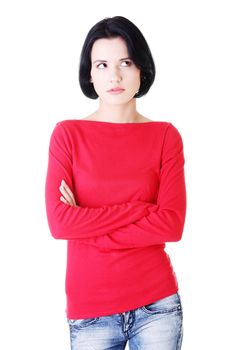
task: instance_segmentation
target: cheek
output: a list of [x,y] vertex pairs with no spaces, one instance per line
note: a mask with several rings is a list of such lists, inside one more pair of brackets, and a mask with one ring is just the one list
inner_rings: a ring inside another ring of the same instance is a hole
[[135,81],[136,82],[140,81],[140,71],[136,70],[132,70],[130,75],[131,81]]
[[96,88],[101,89],[101,88],[104,84],[103,83],[103,76],[102,76],[99,74],[94,74],[92,75],[93,81],[93,83]]
[[140,84],[140,74],[134,74],[136,73],[132,74],[129,78],[129,83],[133,86],[139,86]]

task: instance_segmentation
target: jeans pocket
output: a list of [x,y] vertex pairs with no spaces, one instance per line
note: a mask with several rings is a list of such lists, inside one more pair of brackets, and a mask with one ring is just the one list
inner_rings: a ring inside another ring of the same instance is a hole
[[68,325],[69,323],[70,330],[75,330],[82,328],[87,327],[94,324],[99,318],[100,317],[96,317],[92,318],[78,319],[67,319]]
[[162,314],[176,312],[182,312],[182,308],[181,299],[179,294],[178,292],[169,296],[158,300],[149,304],[145,305],[141,307],[142,311],[143,311],[148,314]]

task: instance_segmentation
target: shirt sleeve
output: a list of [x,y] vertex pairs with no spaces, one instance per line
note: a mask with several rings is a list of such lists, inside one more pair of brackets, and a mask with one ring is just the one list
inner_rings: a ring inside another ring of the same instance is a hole
[[103,235],[118,229],[121,227],[126,227],[131,223],[138,220],[149,213],[149,209],[153,207],[153,203],[138,200],[126,202],[119,204],[109,205],[105,205],[95,208],[67,205],[60,200],[61,193],[59,189],[63,178],[74,194],[73,184],[72,149],[72,143],[65,129],[59,121],[55,126],[52,132],[49,143],[48,162],[46,179],[45,184],[45,205],[47,218],[50,231],[53,237],[57,239],[63,239],[68,240],[89,238]]
[[149,214],[134,222],[116,229],[115,231],[109,234],[84,241],[86,243],[91,244],[103,250],[122,249],[144,247],[152,245],[164,244],[166,242],[172,242],[179,241],[182,237],[185,220],[186,210],[186,192],[184,166],[185,162],[183,148],[183,142],[179,131],[169,122],[164,141],[161,159],[160,174],[160,181],[157,202],[153,207],[149,208]]

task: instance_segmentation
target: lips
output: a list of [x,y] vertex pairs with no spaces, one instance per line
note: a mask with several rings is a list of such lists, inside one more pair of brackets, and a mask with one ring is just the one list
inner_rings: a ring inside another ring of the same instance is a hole
[[116,87],[118,88],[113,88],[107,91],[110,92],[117,92],[124,91],[124,89],[122,88]]

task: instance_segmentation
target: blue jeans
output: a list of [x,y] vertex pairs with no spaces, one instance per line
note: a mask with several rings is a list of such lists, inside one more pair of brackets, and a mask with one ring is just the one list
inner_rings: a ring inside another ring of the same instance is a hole
[[152,303],[126,312],[92,318],[80,319],[67,319],[70,331],[71,350],[120,350],[125,349],[127,342],[130,350],[180,350],[183,337],[183,311],[179,292],[176,293]]

